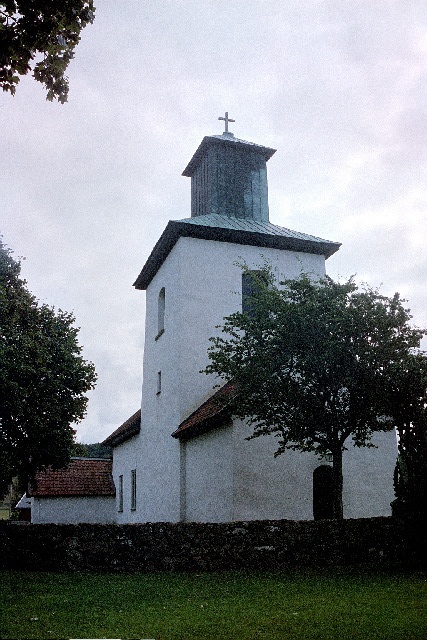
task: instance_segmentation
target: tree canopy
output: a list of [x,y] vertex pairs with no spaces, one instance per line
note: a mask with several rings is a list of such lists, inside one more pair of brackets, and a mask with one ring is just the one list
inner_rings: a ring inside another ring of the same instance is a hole
[[341,284],[328,277],[313,283],[307,275],[276,284],[272,270],[266,267],[260,272],[251,272],[245,268],[246,274],[251,274],[254,284],[249,304],[244,305],[245,312],[237,312],[224,319],[221,336],[210,339],[213,343],[208,350],[210,361],[205,373],[215,374],[226,381],[234,380],[239,390],[233,405],[235,415],[248,421],[253,427],[253,438],[271,433],[278,438],[277,456],[289,449],[313,452],[319,456],[333,455],[334,517],[342,519],[342,454],[350,443],[358,447],[371,445],[374,432],[390,430],[397,424],[396,373],[400,372],[402,398],[408,389],[409,377],[406,373],[414,365],[414,357],[425,367],[426,359],[419,349],[421,337],[427,332],[409,326],[410,315],[397,293],[389,299],[367,286],[359,290],[352,278]]
[[405,366],[396,370],[393,383],[392,410],[394,416],[399,437],[398,449],[399,453],[396,466],[394,481],[396,499],[393,505],[394,513],[406,513],[427,512],[427,365],[426,359],[423,354],[412,354]]
[[56,99],[62,103],[67,101],[69,86],[65,72],[74,55],[75,48],[79,42],[82,29],[94,20],[94,7],[93,0],[12,0],[0,3],[0,87],[14,95],[21,76],[32,70],[34,78],[46,87],[48,100]]
[[74,325],[74,318],[72,314],[39,303],[28,290],[25,282],[20,276],[20,263],[13,258],[11,252],[0,242],[0,462],[0,493],[4,492],[12,477],[18,475],[23,482],[33,478],[36,471],[46,467],[61,468],[67,464],[71,456],[75,433],[72,424],[84,418],[87,402],[86,392],[94,387],[96,376],[93,364],[84,360],[81,355],[82,349],[77,340],[78,330]]
[[112,458],[113,454],[113,448],[99,442],[97,443],[92,443],[88,444],[76,442],[74,445],[72,455],[77,457],[98,458]]

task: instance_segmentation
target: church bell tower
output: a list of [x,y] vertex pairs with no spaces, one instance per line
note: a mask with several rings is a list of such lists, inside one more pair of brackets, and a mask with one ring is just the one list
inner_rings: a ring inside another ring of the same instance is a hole
[[233,133],[228,131],[228,113],[225,114],[226,130],[223,135],[205,136],[182,175],[191,177],[191,217],[215,214],[228,217],[252,220],[269,223],[267,179],[266,163],[276,150],[252,143],[236,139]]
[[[267,184],[267,162],[276,150],[236,138],[228,129],[229,118],[226,112],[224,133],[204,137],[182,174],[191,178],[191,215],[187,218],[169,221],[134,283],[137,289],[146,291],[146,313],[140,433],[135,448],[138,501],[135,509],[126,518],[120,515],[120,521],[143,522],[192,520],[201,521],[233,520],[239,512],[233,513],[233,431],[227,428],[205,437],[218,443],[219,459],[203,446],[204,438],[188,439],[172,436],[186,419],[211,396],[218,381],[202,373],[208,363],[208,349],[211,337],[217,335],[224,318],[241,308],[243,296],[242,272],[239,262],[255,270],[267,260],[280,276],[297,277],[301,270],[323,276],[325,258],[335,252],[340,245],[271,224],[269,220]],[[131,467],[121,475],[117,453],[114,474],[127,477],[135,467]],[[202,494],[211,492],[212,499],[205,500]],[[205,486],[210,477],[213,483],[211,489]]]

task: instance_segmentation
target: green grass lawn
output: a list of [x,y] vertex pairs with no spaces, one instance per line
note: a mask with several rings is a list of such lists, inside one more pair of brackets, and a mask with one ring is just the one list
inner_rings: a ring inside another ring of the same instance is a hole
[[0,638],[137,638],[234,640],[238,639],[399,640],[425,640],[427,636],[427,574],[375,574],[371,572],[333,570],[284,573],[242,573],[130,575],[79,573],[57,573],[0,572]]

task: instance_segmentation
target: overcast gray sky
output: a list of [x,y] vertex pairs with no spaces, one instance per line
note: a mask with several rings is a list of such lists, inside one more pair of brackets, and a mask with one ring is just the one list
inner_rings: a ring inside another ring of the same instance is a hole
[[131,286],[168,220],[190,217],[190,180],[180,176],[204,135],[223,133],[223,123],[216,119],[226,111],[236,120],[231,129],[237,137],[278,149],[268,164],[270,222],[342,243],[341,250],[326,262],[331,277],[357,275],[357,279],[381,288],[386,296],[398,291],[407,299],[417,326],[427,326],[425,233],[427,212],[427,8],[424,0],[147,0],[98,0],[95,23],[85,29],[69,70],[70,94],[67,105],[46,102],[44,89],[30,77],[22,79],[15,97],[0,95],[1,143],[1,230],[5,243],[26,259],[22,268],[30,289],[41,301],[75,313],[85,357],[95,363],[99,378],[96,390],[90,394],[87,417],[77,428],[80,442],[101,441],[136,410],[140,404],[144,323],[144,294]]

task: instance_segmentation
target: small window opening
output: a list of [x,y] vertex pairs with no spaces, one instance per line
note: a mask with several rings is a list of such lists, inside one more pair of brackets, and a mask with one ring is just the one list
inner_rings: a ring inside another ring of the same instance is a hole
[[158,371],[157,374],[157,390],[156,392],[158,396],[161,392],[162,386],[162,376],[161,371]]

